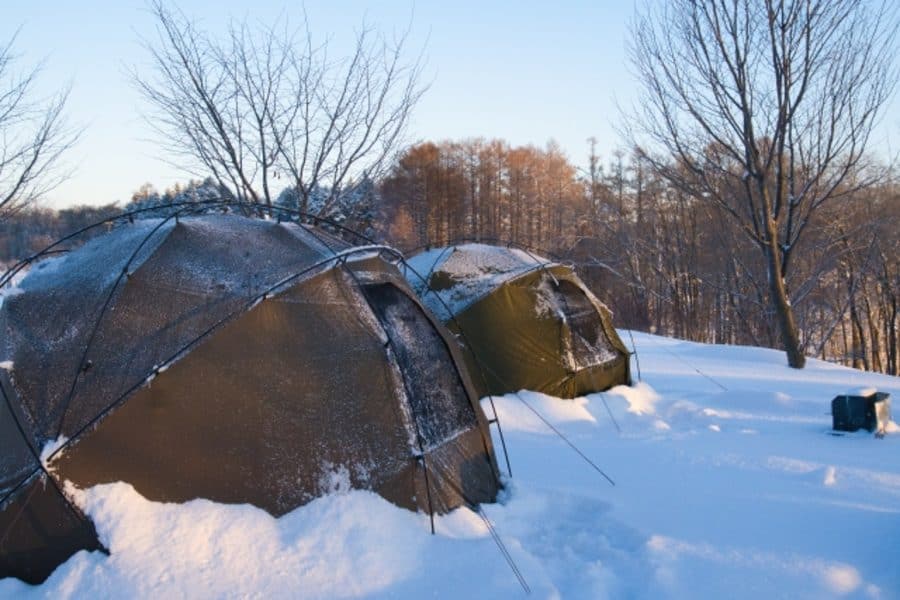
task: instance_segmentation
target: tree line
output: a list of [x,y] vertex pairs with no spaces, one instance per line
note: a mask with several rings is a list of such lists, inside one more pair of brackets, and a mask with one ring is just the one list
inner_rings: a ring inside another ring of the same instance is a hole
[[513,147],[501,140],[476,140],[458,142],[424,143],[416,145],[404,151],[380,185],[382,235],[402,248],[413,249],[428,245],[441,245],[460,239],[507,240],[543,248],[560,248],[563,237],[571,241],[578,228],[573,226],[585,211],[583,190],[573,166],[559,147],[550,142],[545,149],[531,146]]

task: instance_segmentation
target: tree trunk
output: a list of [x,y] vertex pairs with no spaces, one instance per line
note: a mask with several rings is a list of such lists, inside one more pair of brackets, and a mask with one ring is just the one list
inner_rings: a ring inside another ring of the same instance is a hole
[[855,295],[851,295],[850,307],[851,327],[851,332],[853,336],[853,367],[859,369],[869,371],[868,355],[865,334],[855,299]]
[[898,342],[897,327],[898,309],[896,295],[892,299],[891,314],[888,323],[889,330],[888,333],[888,347],[889,365],[888,374],[893,375],[898,375],[898,365],[900,365],[900,357],[898,357]]
[[789,299],[782,269],[781,253],[778,243],[774,223],[770,222],[769,238],[765,250],[768,264],[770,301],[776,317],[783,348],[787,355],[789,367],[801,369],[805,366],[806,358],[802,351],[799,335],[792,306]]

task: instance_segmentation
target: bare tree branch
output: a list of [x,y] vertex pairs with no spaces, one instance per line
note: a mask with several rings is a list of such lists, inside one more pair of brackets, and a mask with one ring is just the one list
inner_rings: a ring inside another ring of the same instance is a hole
[[344,59],[330,59],[327,42],[315,43],[305,16],[301,27],[252,25],[245,21],[232,21],[223,40],[204,32],[182,12],[167,7],[162,0],[152,0],[151,11],[157,21],[158,39],[144,42],[153,63],[152,75],[134,73],[135,84],[154,109],[149,119],[165,143],[188,164],[194,174],[211,174],[242,200],[271,204],[277,197],[276,182],[293,189],[296,204],[303,210],[329,214],[351,180],[380,175],[398,147],[412,110],[426,89],[419,84],[422,66],[420,59],[408,64],[404,59],[409,30],[392,42],[366,26],[358,32],[352,54]]
[[70,172],[62,168],[60,157],[76,143],[81,132],[68,126],[64,113],[69,94],[69,87],[49,98],[35,98],[35,84],[40,74],[42,64],[20,72],[16,70],[18,57],[13,51],[16,35],[0,48],[0,217],[3,217],[39,200],[70,176]]

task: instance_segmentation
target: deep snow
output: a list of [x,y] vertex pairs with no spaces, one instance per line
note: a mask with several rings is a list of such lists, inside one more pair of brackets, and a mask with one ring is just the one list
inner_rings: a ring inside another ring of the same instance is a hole
[[[514,470],[500,503],[484,507],[536,598],[900,598],[900,436],[895,425],[883,440],[866,433],[830,436],[830,399],[850,388],[875,387],[900,400],[899,378],[863,373],[811,359],[803,371],[787,369],[781,352],[751,348],[702,345],[635,333],[643,384],[569,401],[524,391],[522,398],[562,432],[617,482],[613,488],[513,395],[495,398]],[[334,492],[276,520],[256,508],[196,500],[180,506],[147,502],[124,482],[72,493],[94,520],[112,556],[81,552],[57,570],[43,586],[31,587],[14,580],[0,580],[0,597],[368,597],[505,598],[526,597],[478,515],[464,508],[437,520],[438,535],[430,536],[427,516],[398,509],[371,492],[348,491],[340,469],[334,476]]]

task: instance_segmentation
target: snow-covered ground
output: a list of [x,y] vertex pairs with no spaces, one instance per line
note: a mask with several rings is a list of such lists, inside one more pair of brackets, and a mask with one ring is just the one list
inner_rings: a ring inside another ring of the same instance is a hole
[[[894,430],[881,440],[867,433],[830,436],[830,399],[852,387],[871,386],[900,398],[900,379],[854,371],[814,360],[803,371],[788,370],[781,352],[750,348],[701,345],[635,333],[644,383],[568,402],[533,393],[496,398],[514,472],[500,503],[483,507],[536,598],[900,598],[900,434]],[[124,482],[76,492],[78,501],[94,519],[111,555],[79,553],[57,570],[43,586],[33,588],[12,580],[0,581],[0,597],[258,597],[525,598],[525,593],[478,515],[464,508],[437,520],[438,535],[430,536],[427,516],[398,509],[370,492],[348,491],[338,471],[333,492],[277,520],[252,507],[218,505],[201,499],[180,506],[146,502]],[[536,409],[616,481],[613,487],[530,411],[521,400]]]

